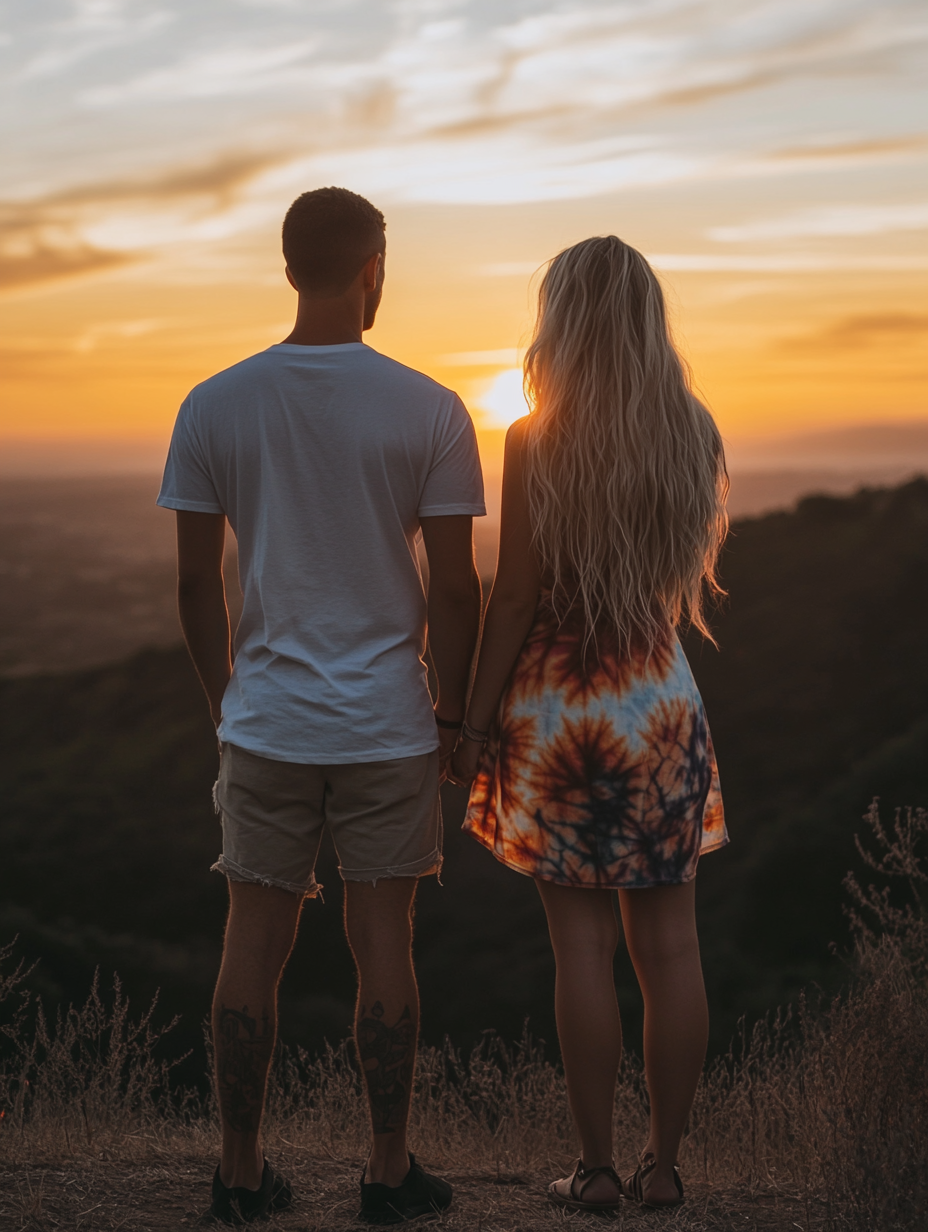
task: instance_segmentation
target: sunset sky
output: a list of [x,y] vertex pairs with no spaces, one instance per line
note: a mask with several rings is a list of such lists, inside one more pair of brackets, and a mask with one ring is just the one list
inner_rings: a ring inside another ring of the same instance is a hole
[[667,288],[676,335],[734,453],[748,453],[772,437],[858,424],[911,422],[927,416],[925,354],[928,205],[925,71],[928,13],[923,3],[887,0],[530,0],[8,0],[0,5],[4,153],[0,191],[0,444],[17,455],[134,465],[161,455],[179,402],[192,384],[288,333],[294,306],[279,252],[280,217],[298,192],[334,182],[368,195],[388,216],[386,299],[369,343],[459,390],[474,413],[492,467],[505,421],[518,412],[520,350],[531,326],[531,275],[555,251],[590,234],[614,232],[647,254]]

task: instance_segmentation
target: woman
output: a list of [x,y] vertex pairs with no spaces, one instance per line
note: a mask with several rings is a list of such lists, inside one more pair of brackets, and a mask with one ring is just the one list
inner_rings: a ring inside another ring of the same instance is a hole
[[[711,416],[690,391],[684,367],[670,340],[660,286],[643,256],[614,236],[590,238],[555,257],[541,283],[537,326],[525,362],[526,386],[535,409],[511,428],[506,441],[499,562],[487,612],[471,699],[451,768],[454,781],[473,784],[464,828],[509,867],[536,878],[556,959],[556,1018],[570,1104],[582,1152],[573,1173],[548,1187],[552,1201],[572,1209],[613,1209],[626,1194],[650,1206],[676,1206],[684,1197],[675,1159],[705,1057],[708,1021],[694,914],[694,879],[699,855],[727,843],[716,765],[702,702],[674,629],[684,618],[708,637],[702,606],[704,588],[719,594],[715,565],[725,533],[727,479],[720,436]],[[623,1185],[614,1169],[612,1122],[622,1038],[612,971],[619,931],[612,902],[617,889],[626,939],[645,1002],[644,1059],[650,1102],[650,1133],[636,1173]]]

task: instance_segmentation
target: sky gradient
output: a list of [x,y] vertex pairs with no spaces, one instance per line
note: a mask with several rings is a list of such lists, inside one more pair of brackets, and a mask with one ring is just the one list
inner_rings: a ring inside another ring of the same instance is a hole
[[283,278],[278,226],[290,199],[305,189],[336,182],[370,196],[388,215],[387,286],[371,344],[458,389],[474,412],[491,468],[505,419],[518,405],[518,358],[531,326],[533,273],[561,247],[594,233],[615,232],[649,256],[667,289],[675,333],[736,457],[760,456],[775,438],[856,425],[924,421],[928,196],[925,68],[928,16],[923,4],[898,0],[627,0],[623,3],[418,0],[184,0],[20,0],[0,4],[0,69],[4,156],[0,188],[0,441],[38,457],[65,448],[77,457],[156,458],[189,386],[288,333],[295,299]]

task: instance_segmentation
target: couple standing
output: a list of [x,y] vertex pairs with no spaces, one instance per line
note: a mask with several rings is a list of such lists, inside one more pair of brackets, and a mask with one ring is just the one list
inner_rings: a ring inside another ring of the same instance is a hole
[[[282,225],[287,277],[300,296],[296,324],[286,340],[199,385],[186,399],[177,418],[159,503],[177,511],[180,617],[223,748],[214,801],[222,819],[223,851],[214,868],[228,877],[230,907],[212,1020],[223,1151],[213,1182],[211,1216],[223,1223],[246,1223],[292,1204],[290,1185],[264,1159],[260,1134],[267,1075],[276,1037],[276,988],[293,944],[304,897],[319,893],[313,870],[324,827],[334,840],[345,889],[345,928],[359,976],[355,1037],[370,1110],[373,1145],[361,1179],[361,1220],[393,1224],[448,1207],[452,1187],[422,1169],[405,1145],[418,1033],[418,994],[410,949],[416,880],[441,869],[440,781],[472,785],[465,828],[503,863],[537,880],[557,961],[556,1014],[568,1094],[582,1152],[573,1173],[548,1187],[551,1201],[572,1209],[614,1210],[625,1196],[659,1207],[683,1200],[676,1155],[703,1062],[708,1025],[694,917],[694,878],[699,855],[726,842],[715,762],[703,707],[673,629],[684,618],[706,633],[700,602],[724,535],[724,458],[715,423],[691,393],[668,334],[659,284],[642,256],[613,236],[583,241],[555,257],[543,280],[535,332],[524,367],[535,410],[512,427],[506,441],[499,560],[468,698],[482,600],[472,547],[472,518],[486,513],[474,427],[457,395],[362,344],[381,300],[386,228],[380,211],[346,189],[326,188],[299,197]],[[622,1039],[611,966],[618,939],[613,890],[645,1002],[645,1061],[652,1125],[635,1174],[623,1183],[614,1170],[611,1120]],[[222,570],[226,519],[237,535],[244,604],[233,657]],[[426,598],[416,560],[420,530],[430,566]],[[439,685],[434,707],[427,688],[426,647]]]

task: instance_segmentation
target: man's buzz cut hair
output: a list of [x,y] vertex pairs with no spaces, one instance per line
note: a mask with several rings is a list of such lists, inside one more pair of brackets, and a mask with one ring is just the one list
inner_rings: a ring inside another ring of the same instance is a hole
[[385,222],[383,214],[365,198],[347,189],[336,187],[326,187],[303,193],[290,206],[283,221],[282,242],[284,258],[299,290],[326,296],[335,296],[344,293],[373,254],[385,252]]

